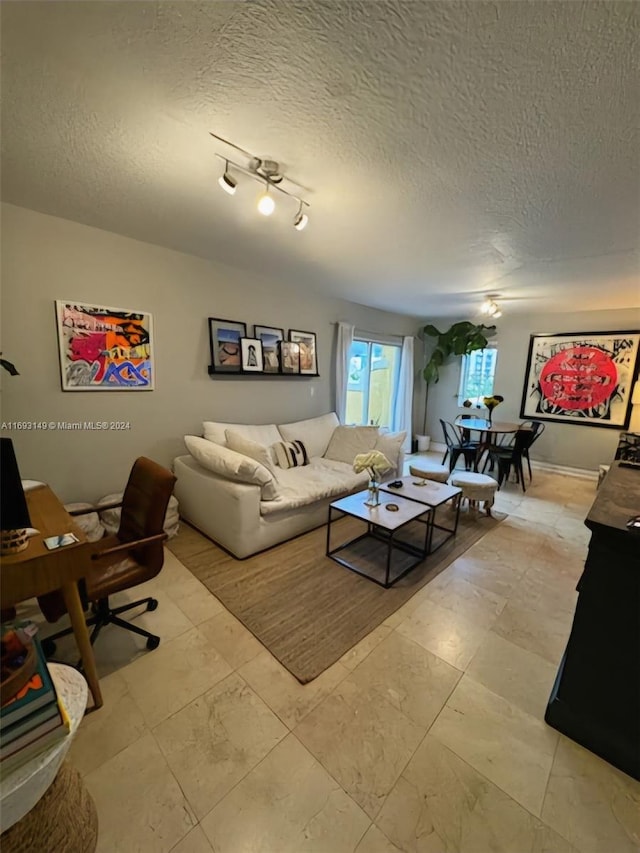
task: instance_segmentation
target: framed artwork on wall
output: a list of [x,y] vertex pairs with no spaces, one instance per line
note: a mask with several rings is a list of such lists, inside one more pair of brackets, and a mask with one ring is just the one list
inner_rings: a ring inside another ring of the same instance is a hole
[[62,300],[55,300],[62,391],[114,391],[153,390],[155,382],[155,366],[153,352],[152,316],[148,313]]
[[617,429],[627,428],[631,415],[631,398],[638,371],[640,330],[624,331],[531,335],[520,415],[524,418]]
[[241,368],[243,373],[262,373],[264,365],[263,351],[260,339],[254,338],[240,337],[241,353]]
[[280,373],[279,346],[280,341],[284,340],[284,333],[283,329],[258,325],[254,325],[254,337],[260,339],[262,344],[264,363],[264,373]]
[[289,341],[280,341],[280,357],[281,373],[286,374],[300,374],[300,348],[298,343]]
[[214,372],[223,373],[241,373],[241,351],[240,338],[246,337],[246,323],[239,322],[208,317],[211,358],[211,366]]
[[308,375],[318,375],[317,363],[316,340],[316,335],[312,332],[298,331],[289,329],[289,340],[299,344],[300,354],[300,373]]

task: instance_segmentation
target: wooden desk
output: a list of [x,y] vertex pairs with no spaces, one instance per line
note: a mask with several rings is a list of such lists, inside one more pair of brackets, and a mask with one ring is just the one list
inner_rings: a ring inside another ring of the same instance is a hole
[[[85,534],[75,523],[56,496],[48,486],[40,486],[25,493],[32,525],[39,530],[39,534],[30,538],[28,547],[21,553],[0,559],[0,605],[2,609],[9,608],[22,601],[57,590],[62,591],[96,710],[103,704],[95,662],[79,593],[77,582],[90,572],[90,548]],[[43,538],[73,531],[78,538],[78,543],[49,551],[43,543]]]

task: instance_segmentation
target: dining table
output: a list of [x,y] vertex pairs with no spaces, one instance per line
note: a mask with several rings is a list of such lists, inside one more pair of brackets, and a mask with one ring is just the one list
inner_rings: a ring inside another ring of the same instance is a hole
[[[490,421],[486,418],[460,415],[454,420],[454,425],[463,431],[463,439],[465,435],[464,431],[479,432],[480,436],[475,468],[477,469],[478,464],[484,452],[501,443],[504,437],[518,432],[522,428],[520,423],[504,421]],[[489,470],[493,469],[492,462]]]
[[485,418],[461,415],[456,418],[454,422],[455,426],[464,430],[477,431],[492,437],[492,441],[488,443],[495,443],[495,439],[500,435],[512,434],[518,432],[521,427],[521,423],[502,421],[490,421]]

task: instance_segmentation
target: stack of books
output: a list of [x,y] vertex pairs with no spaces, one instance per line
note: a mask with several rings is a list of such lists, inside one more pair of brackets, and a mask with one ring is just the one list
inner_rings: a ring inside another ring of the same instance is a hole
[[37,654],[36,669],[27,684],[21,688],[16,695],[0,707],[0,774],[4,776],[52,745],[70,732],[70,720],[60,698],[57,694],[38,640],[34,637],[33,641]]

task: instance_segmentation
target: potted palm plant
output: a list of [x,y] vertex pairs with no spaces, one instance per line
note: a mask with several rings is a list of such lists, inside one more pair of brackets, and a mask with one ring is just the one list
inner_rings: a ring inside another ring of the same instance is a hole
[[[423,370],[423,377],[426,383],[423,430],[426,434],[427,410],[429,384],[439,382],[439,370],[451,357],[462,356],[486,347],[489,338],[496,334],[496,325],[475,324],[469,321],[462,321],[453,324],[446,332],[440,332],[434,325],[428,324],[423,329],[424,335],[438,339]],[[418,443],[418,449],[428,449],[430,439],[427,435],[416,436]]]

